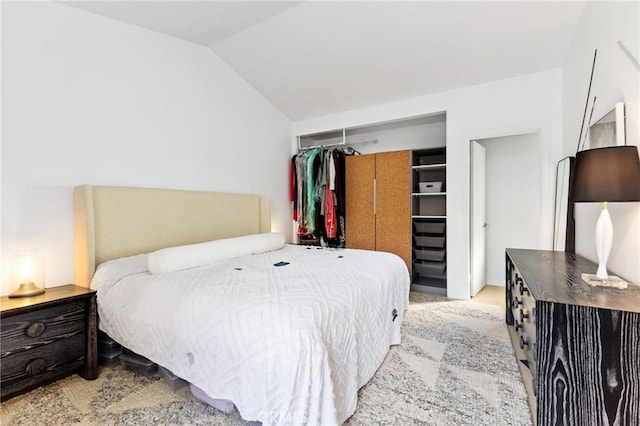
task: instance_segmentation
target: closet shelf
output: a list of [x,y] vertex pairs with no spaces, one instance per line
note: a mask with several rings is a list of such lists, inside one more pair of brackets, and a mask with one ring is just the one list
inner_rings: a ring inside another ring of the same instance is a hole
[[444,192],[427,193],[423,193],[417,192],[419,193],[412,193],[412,196],[444,196],[448,193]]
[[412,166],[412,170],[418,171],[425,170],[427,170],[446,169],[447,165],[446,163],[443,163],[439,164],[434,164],[418,165]]
[[[417,150],[413,151],[412,160],[412,189],[411,195],[412,209],[412,289],[420,291],[427,291],[447,295],[447,281],[446,200],[447,196],[446,187],[446,172],[447,166],[446,147]],[[435,192],[420,192],[420,189],[431,191]]]

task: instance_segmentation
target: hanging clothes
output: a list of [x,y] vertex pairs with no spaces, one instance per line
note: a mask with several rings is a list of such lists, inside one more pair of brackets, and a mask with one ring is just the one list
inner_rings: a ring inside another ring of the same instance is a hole
[[320,164],[318,156],[320,149],[312,149],[304,154],[306,157],[306,201],[307,205],[305,214],[304,223],[306,226],[307,234],[315,233],[316,225],[316,214],[317,210],[316,205],[316,195],[317,185],[316,178]]
[[297,231],[303,240],[316,242],[321,245],[335,247],[344,247],[345,183],[345,152],[338,148],[325,148],[315,147],[291,157],[290,172],[290,197],[292,204],[292,219],[297,222]]

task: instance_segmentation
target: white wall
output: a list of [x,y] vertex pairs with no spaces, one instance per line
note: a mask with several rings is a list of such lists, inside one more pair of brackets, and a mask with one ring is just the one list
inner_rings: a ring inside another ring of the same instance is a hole
[[[290,121],[252,88],[207,48],[55,3],[2,3],[2,255],[4,267],[17,248],[37,247],[44,253],[46,286],[55,286],[73,282],[72,188],[81,183],[157,187],[265,194],[270,197],[274,227],[289,234],[288,161],[291,150]],[[3,295],[11,291],[5,271],[1,289]]]
[[353,145],[354,148],[363,154],[377,152],[383,152],[412,149],[421,149],[446,146],[446,119],[443,114],[436,116],[402,121],[376,126],[370,126],[354,129],[347,129],[347,142],[367,141],[377,139],[378,143],[367,142]]
[[[626,112],[626,144],[640,146],[640,70],[637,64],[640,59],[640,2],[587,2],[575,39],[563,68],[562,90],[563,126],[563,155],[575,155],[588,88],[594,50],[598,50],[587,115],[591,109],[593,97],[597,96],[593,117],[597,119],[613,108],[615,102],[624,101]],[[620,275],[640,285],[640,203],[610,203],[609,207],[614,229],[614,241],[608,264],[610,272]],[[577,203],[576,208],[576,252],[592,260],[597,261],[594,239],[595,225],[602,206],[597,203]],[[630,59],[617,42],[622,42],[635,58]]]
[[486,150],[486,220],[488,224],[486,235],[486,260],[487,284],[505,285],[505,248],[518,248],[535,249],[545,246],[544,236],[540,231],[541,207],[540,180],[540,146],[537,133],[484,139],[478,141]]
[[552,249],[553,204],[555,163],[560,157],[562,149],[561,71],[558,69],[454,90],[332,115],[293,122],[293,134],[304,134],[345,127],[349,127],[436,112],[447,111],[446,131],[447,151],[447,203],[448,297],[466,299],[470,298],[469,275],[469,170],[470,147],[469,140],[525,133],[539,133],[541,148],[540,176],[541,210],[543,215],[541,221],[544,244],[543,248]]

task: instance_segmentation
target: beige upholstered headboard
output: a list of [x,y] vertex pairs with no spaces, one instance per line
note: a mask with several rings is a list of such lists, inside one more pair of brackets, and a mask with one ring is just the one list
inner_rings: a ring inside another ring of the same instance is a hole
[[255,195],[124,187],[83,185],[74,188],[75,277],[77,285],[88,287],[96,268],[100,263],[116,258],[155,251],[161,248],[258,233],[270,232],[270,218],[269,203],[266,197]]

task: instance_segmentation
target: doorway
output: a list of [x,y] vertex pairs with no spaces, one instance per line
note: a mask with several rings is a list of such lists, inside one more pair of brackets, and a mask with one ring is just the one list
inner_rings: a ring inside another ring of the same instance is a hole
[[540,245],[541,223],[541,165],[540,140],[538,132],[516,135],[470,140],[471,159],[470,166],[470,293],[472,297],[487,284],[505,286],[505,248],[520,248],[537,249]]

